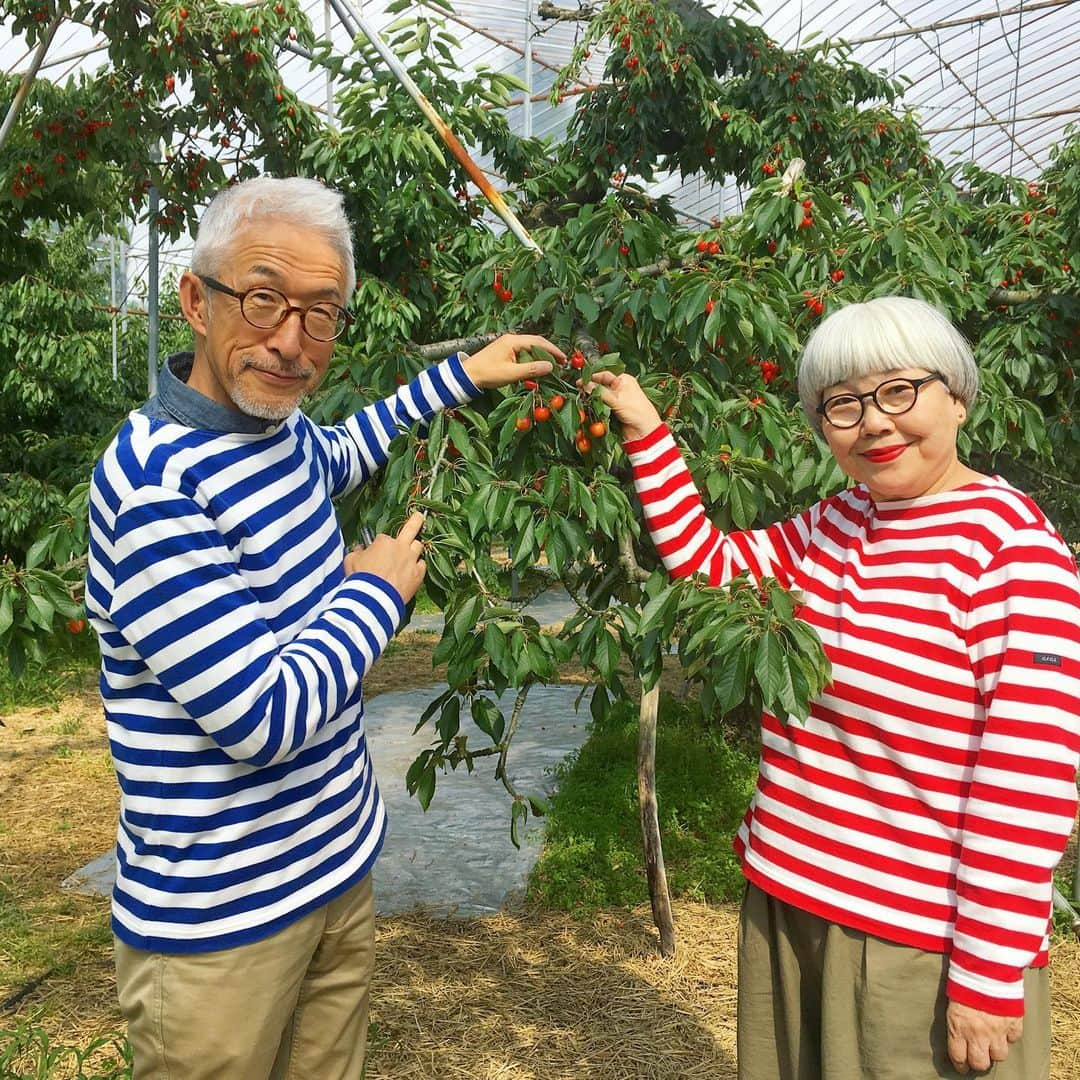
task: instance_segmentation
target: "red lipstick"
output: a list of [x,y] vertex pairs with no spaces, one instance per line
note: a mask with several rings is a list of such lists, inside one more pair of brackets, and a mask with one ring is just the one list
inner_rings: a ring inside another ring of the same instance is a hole
[[870,461],[874,463],[883,463],[895,460],[907,449],[907,444],[898,444],[885,447],[877,448],[863,452],[863,456]]

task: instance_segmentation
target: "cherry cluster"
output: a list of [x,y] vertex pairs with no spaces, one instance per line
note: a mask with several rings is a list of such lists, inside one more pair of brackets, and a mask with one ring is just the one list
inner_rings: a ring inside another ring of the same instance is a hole
[[[574,436],[575,447],[581,455],[591,452],[593,440],[603,438],[608,430],[606,422],[592,415],[589,410],[589,403],[583,388],[574,386],[559,375],[556,369],[548,378],[553,380],[559,388],[546,397],[537,380],[528,379],[523,381],[523,388],[530,393],[529,408],[515,419],[515,428],[522,433],[530,431],[535,424],[543,424],[549,422],[554,414],[566,407],[570,397],[576,398],[579,424]],[[585,356],[576,349],[568,358],[567,363],[574,370],[579,371],[585,366]]]

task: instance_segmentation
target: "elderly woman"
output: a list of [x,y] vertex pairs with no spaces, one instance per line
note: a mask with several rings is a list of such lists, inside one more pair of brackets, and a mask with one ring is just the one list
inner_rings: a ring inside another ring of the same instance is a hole
[[891,296],[848,306],[824,320],[805,346],[798,382],[802,404],[853,486],[772,527],[723,535],[710,523],[676,444],[634,377],[601,372],[593,377],[620,424],[649,530],[672,577],[701,572],[717,585],[742,572],[776,578],[800,596],[799,614],[820,636],[832,664],[833,682],[815,699],[806,725],[762,715],[759,782],[735,843],[747,881],[739,940],[739,1075],[742,1080],[915,1080],[990,1069],[997,1080],[1035,1080],[1049,1075],[1048,932],[1053,873],[1074,823],[1080,726],[1080,585],[1071,552],[1034,503],[1000,477],[980,474],[958,459],[957,435],[977,390],[977,371],[967,342],[945,317],[922,301]]

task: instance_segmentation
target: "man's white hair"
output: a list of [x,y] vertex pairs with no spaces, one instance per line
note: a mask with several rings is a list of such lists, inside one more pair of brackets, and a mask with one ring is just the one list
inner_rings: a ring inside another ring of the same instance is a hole
[[284,221],[321,234],[342,259],[344,278],[344,301],[346,305],[354,292],[356,278],[350,221],[345,213],[343,195],[314,179],[299,177],[278,178],[262,175],[244,181],[223,190],[215,196],[201,217],[191,261],[191,272],[217,277],[226,263],[235,234],[246,224],[271,220]]
[[889,296],[847,305],[828,316],[812,333],[803,348],[798,377],[798,389],[802,406],[813,428],[821,433],[823,420],[817,410],[828,387],[872,373],[882,373],[905,368],[919,368],[942,374],[953,396],[968,406],[978,394],[979,373],[969,343],[946,316],[923,300],[899,296]]

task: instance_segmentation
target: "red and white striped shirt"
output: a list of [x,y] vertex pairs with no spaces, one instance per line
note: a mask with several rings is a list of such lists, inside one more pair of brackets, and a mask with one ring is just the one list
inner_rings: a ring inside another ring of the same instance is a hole
[[746,877],[769,893],[815,915],[897,943],[949,955],[948,998],[999,1015],[1023,1014],[1023,968],[1046,964],[1053,872],[1072,829],[1077,803],[1076,772],[1080,750],[1080,583],[1070,550],[1031,500],[996,476],[928,497],[876,504],[863,486],[849,489],[778,525],[724,535],[709,522],[684,461],[665,425],[648,436],[626,444],[648,528],[672,577],[703,573],[716,585],[745,570],[755,577],[773,577],[802,597],[796,613],[818,632],[832,665],[833,682],[813,701],[809,721],[784,723],[764,713],[759,779],[735,843]]

